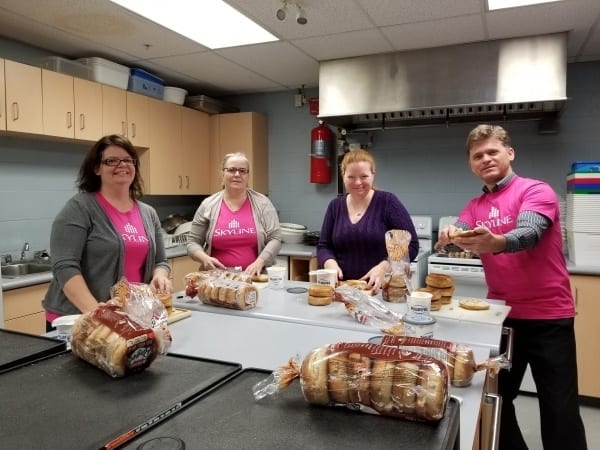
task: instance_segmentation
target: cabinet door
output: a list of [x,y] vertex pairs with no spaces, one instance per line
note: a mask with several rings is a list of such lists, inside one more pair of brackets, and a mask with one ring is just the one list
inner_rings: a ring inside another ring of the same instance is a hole
[[184,179],[181,172],[181,157],[182,153],[181,146],[181,106],[172,103],[149,99],[150,111],[150,120],[149,139],[152,144],[150,148],[141,152],[140,160],[141,166],[141,173],[144,181],[146,193],[156,195],[183,194]]
[[600,397],[600,379],[598,375],[600,368],[597,345],[600,340],[600,328],[597,323],[600,312],[600,302],[597,294],[600,290],[600,276],[584,276],[574,275],[570,277],[576,309],[575,327],[579,384],[579,394],[587,396]]
[[42,93],[41,68],[21,64],[10,60],[5,60],[5,76],[7,115],[7,123],[6,130],[27,133],[43,134],[42,105]]
[[182,114],[182,169],[184,193],[192,195],[206,194],[210,193],[209,135],[208,114],[189,108],[181,108]]
[[75,77],[74,81],[75,138],[90,141],[96,141],[102,137],[102,85],[98,83]]
[[199,263],[193,260],[187,256],[179,257],[171,259],[171,266],[172,272],[171,274],[173,286],[173,292],[177,293],[185,289],[185,281],[184,277],[189,273],[194,272],[199,270]]
[[126,91],[113,87],[105,85],[102,85],[102,135],[119,134],[127,137],[127,116]]
[[44,283],[39,285],[35,285],[3,292],[4,315],[5,327],[12,330],[30,333],[39,334],[45,333],[45,313],[42,307],[41,302],[46,293],[50,283]]
[[253,112],[243,112],[245,113],[222,114],[211,116],[211,152],[211,191],[219,190],[221,186],[221,162],[226,154],[236,152],[243,152],[250,159],[250,168],[249,187],[263,193],[268,193],[268,135],[266,116]]
[[6,130],[6,125],[5,94],[4,63],[4,59],[0,59],[0,130]]
[[72,76],[67,75],[52,71],[42,69],[42,97],[43,119],[43,131],[45,135],[62,137],[67,138],[74,138],[74,82]]
[[148,148],[149,144],[149,97],[143,95],[130,92],[126,92],[128,136],[134,146]]

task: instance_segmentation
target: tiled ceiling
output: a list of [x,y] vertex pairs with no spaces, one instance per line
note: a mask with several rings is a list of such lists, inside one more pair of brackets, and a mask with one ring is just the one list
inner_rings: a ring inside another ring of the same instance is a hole
[[[305,25],[297,25],[294,14],[289,13],[286,21],[278,21],[275,13],[282,5],[282,0],[225,0],[231,5],[281,39],[275,42],[212,51],[132,13],[106,0],[0,0],[0,35],[44,49],[54,54],[70,58],[100,56],[133,67],[141,67],[163,78],[167,84],[186,88],[192,94],[220,95],[277,91],[318,86],[319,61],[371,54],[568,31],[568,62],[600,61],[600,0],[566,0],[534,6],[486,12],[486,0],[297,0],[304,10],[309,22]],[[202,17],[197,17],[198,26],[202,27]]]

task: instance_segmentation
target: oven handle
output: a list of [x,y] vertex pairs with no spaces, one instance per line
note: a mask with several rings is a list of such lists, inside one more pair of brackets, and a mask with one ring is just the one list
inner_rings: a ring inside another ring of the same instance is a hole
[[512,327],[508,327],[504,326],[502,328],[502,335],[503,335],[507,336],[506,343],[505,355],[507,360],[512,363],[513,352],[514,330]]

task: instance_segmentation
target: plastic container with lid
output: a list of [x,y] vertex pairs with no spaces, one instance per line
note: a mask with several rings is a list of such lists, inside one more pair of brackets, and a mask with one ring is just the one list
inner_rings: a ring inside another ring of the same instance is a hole
[[163,100],[164,92],[164,81],[150,73],[138,68],[132,68],[129,79],[127,88],[129,91]]
[[57,318],[52,321],[52,325],[57,331],[57,339],[63,340],[69,343],[71,338],[71,334],[72,328],[74,324],[81,316],[81,314],[72,315],[62,316]]
[[187,94],[187,90],[181,88],[170,86],[164,86],[163,100],[165,101],[181,105],[183,105]]
[[130,72],[129,68],[126,66],[118,64],[100,57],[79,58],[77,61],[88,66],[90,69],[90,79],[97,82],[126,90],[127,88]]
[[40,66],[45,69],[80,78],[86,79],[90,79],[90,67],[75,60],[71,60],[57,56],[51,56],[40,59]]
[[600,172],[600,161],[574,161],[571,166],[571,172],[578,173],[586,173],[593,172],[595,173]]
[[403,321],[405,325],[405,330],[406,336],[417,337],[433,338],[436,319],[427,314],[419,314],[409,313],[404,316]]

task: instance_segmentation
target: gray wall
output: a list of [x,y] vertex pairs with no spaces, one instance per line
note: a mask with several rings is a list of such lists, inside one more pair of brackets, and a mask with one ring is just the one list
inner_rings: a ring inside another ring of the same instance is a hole
[[[379,188],[396,192],[412,214],[430,214],[436,219],[442,215],[455,215],[468,199],[479,192],[480,184],[469,171],[464,150],[464,139],[474,124],[462,124],[375,132],[372,136],[372,150],[377,162],[376,184]],[[74,191],[74,183],[81,160],[88,146],[12,136],[0,135],[0,253],[18,255],[24,242],[29,240],[32,250],[48,248],[50,226],[53,218]],[[267,115],[269,123],[269,152],[270,196],[280,214],[281,221],[305,224],[312,230],[319,230],[326,205],[338,193],[335,181],[327,185],[310,184],[309,178],[310,131],[318,121],[308,113],[308,105],[297,109],[294,105],[294,91],[277,93],[249,95],[227,98],[228,102],[236,104],[244,111],[257,111]],[[547,180],[559,194],[564,194],[567,174],[573,160],[600,160],[600,139],[597,130],[600,123],[600,62],[568,65],[568,95],[570,99],[561,118],[559,134],[541,135],[537,133],[537,122],[507,123],[516,151],[515,170],[522,175]],[[158,208],[161,218],[173,212],[192,214],[202,197],[149,196],[144,199]],[[45,52],[0,39],[0,57],[31,63]],[[319,96],[317,90],[307,90],[307,98]],[[367,136],[362,135],[354,138],[367,142]]]

